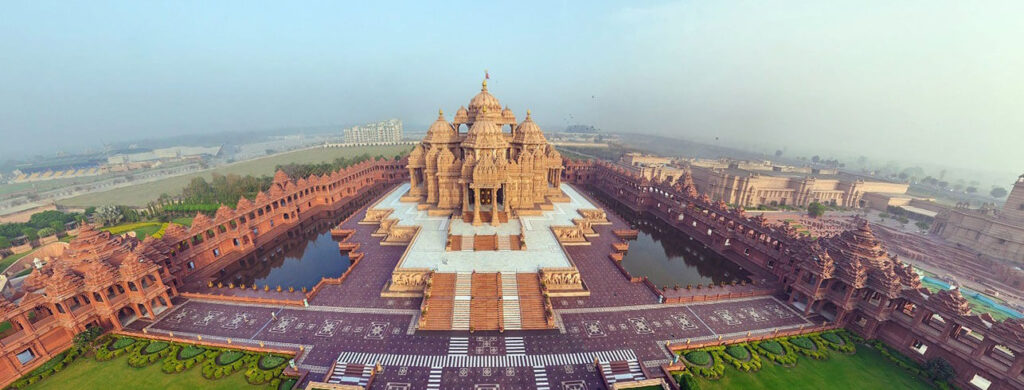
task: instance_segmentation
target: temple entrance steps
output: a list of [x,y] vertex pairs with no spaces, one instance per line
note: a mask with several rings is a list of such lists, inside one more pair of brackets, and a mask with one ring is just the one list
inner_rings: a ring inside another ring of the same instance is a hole
[[472,284],[473,274],[469,272],[460,272],[456,274],[454,286],[455,286],[454,290],[455,296],[460,296],[471,297],[472,288]]
[[509,330],[517,330],[522,329],[522,323],[519,302],[517,277],[515,273],[504,272],[500,274],[501,280],[501,287],[503,322],[504,329]]
[[497,235],[475,235],[474,238],[474,250],[479,251],[493,251],[497,250]]
[[486,330],[498,330],[501,323],[501,314],[499,311],[499,273],[474,273],[472,276],[472,286],[471,315],[470,324],[473,329]]
[[509,297],[514,297],[518,298],[518,289],[517,274],[510,272],[501,272],[501,294],[505,299],[509,299]]
[[425,307],[428,309],[421,319],[422,323],[421,329],[429,329],[446,330],[452,328],[455,291],[456,275],[449,273],[435,273],[431,278],[430,296],[426,300]]
[[461,251],[474,251],[474,235],[461,235]]
[[516,282],[518,293],[518,301],[522,329],[548,329],[544,304],[544,298],[542,294],[538,274],[534,273],[521,273],[516,275]]
[[616,383],[641,381],[646,379],[640,366],[636,359],[625,361],[615,361],[607,362],[603,361],[598,363],[603,377],[609,388]]
[[497,250],[502,251],[507,251],[511,250],[510,236],[506,235],[497,235]]
[[471,314],[470,297],[455,297],[453,304],[451,327],[452,330],[468,330],[470,326],[470,316]]
[[471,308],[471,299],[472,273],[464,272],[456,273],[455,286],[451,329],[458,330],[468,330],[470,326]]

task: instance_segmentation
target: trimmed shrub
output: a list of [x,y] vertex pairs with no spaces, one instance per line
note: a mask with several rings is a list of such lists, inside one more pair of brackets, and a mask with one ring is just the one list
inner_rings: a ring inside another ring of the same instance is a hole
[[783,355],[786,353],[784,349],[781,344],[777,341],[773,340],[768,340],[760,343],[759,344],[764,350],[772,354],[779,355]]
[[225,350],[216,358],[216,363],[220,365],[228,365],[233,363],[237,361],[246,355],[240,351],[229,350]]
[[695,365],[702,366],[708,366],[711,362],[711,358],[710,354],[706,351],[702,350],[697,350],[693,351],[685,352],[684,356],[687,361]]
[[[796,351],[796,347],[789,343],[783,341],[773,340],[768,340],[752,344],[753,348],[760,355],[774,362],[784,366],[791,366],[797,364],[798,355]],[[783,352],[781,354],[776,352],[776,347]]]
[[698,390],[699,386],[694,376],[690,372],[686,371],[680,371],[672,374],[677,383],[682,390]]
[[180,351],[177,355],[178,360],[186,360],[202,354],[207,349],[194,345],[185,345]]
[[799,337],[795,337],[788,340],[791,343],[796,346],[801,348],[806,349],[812,350],[816,348],[814,344],[811,340],[806,337],[801,336]]
[[148,344],[142,351],[143,354],[152,354],[161,351],[170,346],[170,344],[166,342],[159,341],[155,341]]
[[288,358],[286,357],[274,355],[268,355],[260,358],[259,363],[259,368],[264,370],[268,370],[276,368],[284,364],[288,361]]
[[[718,350],[715,356],[716,360],[723,360],[730,363],[733,367],[739,370],[748,372],[761,370],[762,364],[759,356],[755,354],[751,354],[747,347],[746,343],[737,344]],[[742,359],[736,356],[742,356]]]
[[750,359],[750,354],[746,347],[739,345],[733,345],[726,348],[724,351],[732,357],[739,360],[745,361]]
[[821,337],[827,341],[834,344],[841,345],[845,343],[845,342],[840,336],[833,332],[829,332],[821,334]]
[[110,351],[118,350],[126,347],[136,342],[137,340],[133,338],[125,337],[119,337],[114,339],[114,341],[109,347]]

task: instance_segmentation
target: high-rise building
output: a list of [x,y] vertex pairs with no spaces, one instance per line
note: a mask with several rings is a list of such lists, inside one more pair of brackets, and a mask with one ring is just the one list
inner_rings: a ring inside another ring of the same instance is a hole
[[403,129],[401,120],[397,119],[386,120],[354,126],[343,130],[344,139],[346,143],[381,143],[398,142],[402,140]]

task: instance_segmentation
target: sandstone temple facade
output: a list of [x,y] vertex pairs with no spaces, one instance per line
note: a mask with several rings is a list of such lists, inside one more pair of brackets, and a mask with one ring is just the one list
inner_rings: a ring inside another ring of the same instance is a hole
[[[490,94],[485,80],[480,92],[470,100],[468,108],[460,106],[452,122],[448,122],[441,111],[425,137],[413,150],[409,157],[410,190],[407,199],[418,201],[428,207],[442,210],[472,213],[473,223],[477,225],[482,223],[481,211],[508,213],[512,210],[524,210],[537,209],[549,202],[548,198],[561,196],[560,183],[562,160],[560,155],[546,140],[540,128],[532,119],[529,110],[524,120],[518,123],[512,111],[507,106],[503,109],[497,98]],[[497,224],[499,219],[491,218],[491,224]]]

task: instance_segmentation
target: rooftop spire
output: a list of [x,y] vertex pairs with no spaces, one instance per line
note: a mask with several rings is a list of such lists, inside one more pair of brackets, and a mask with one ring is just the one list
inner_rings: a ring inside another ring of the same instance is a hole
[[482,87],[481,91],[487,91],[487,81],[486,79],[482,81]]

